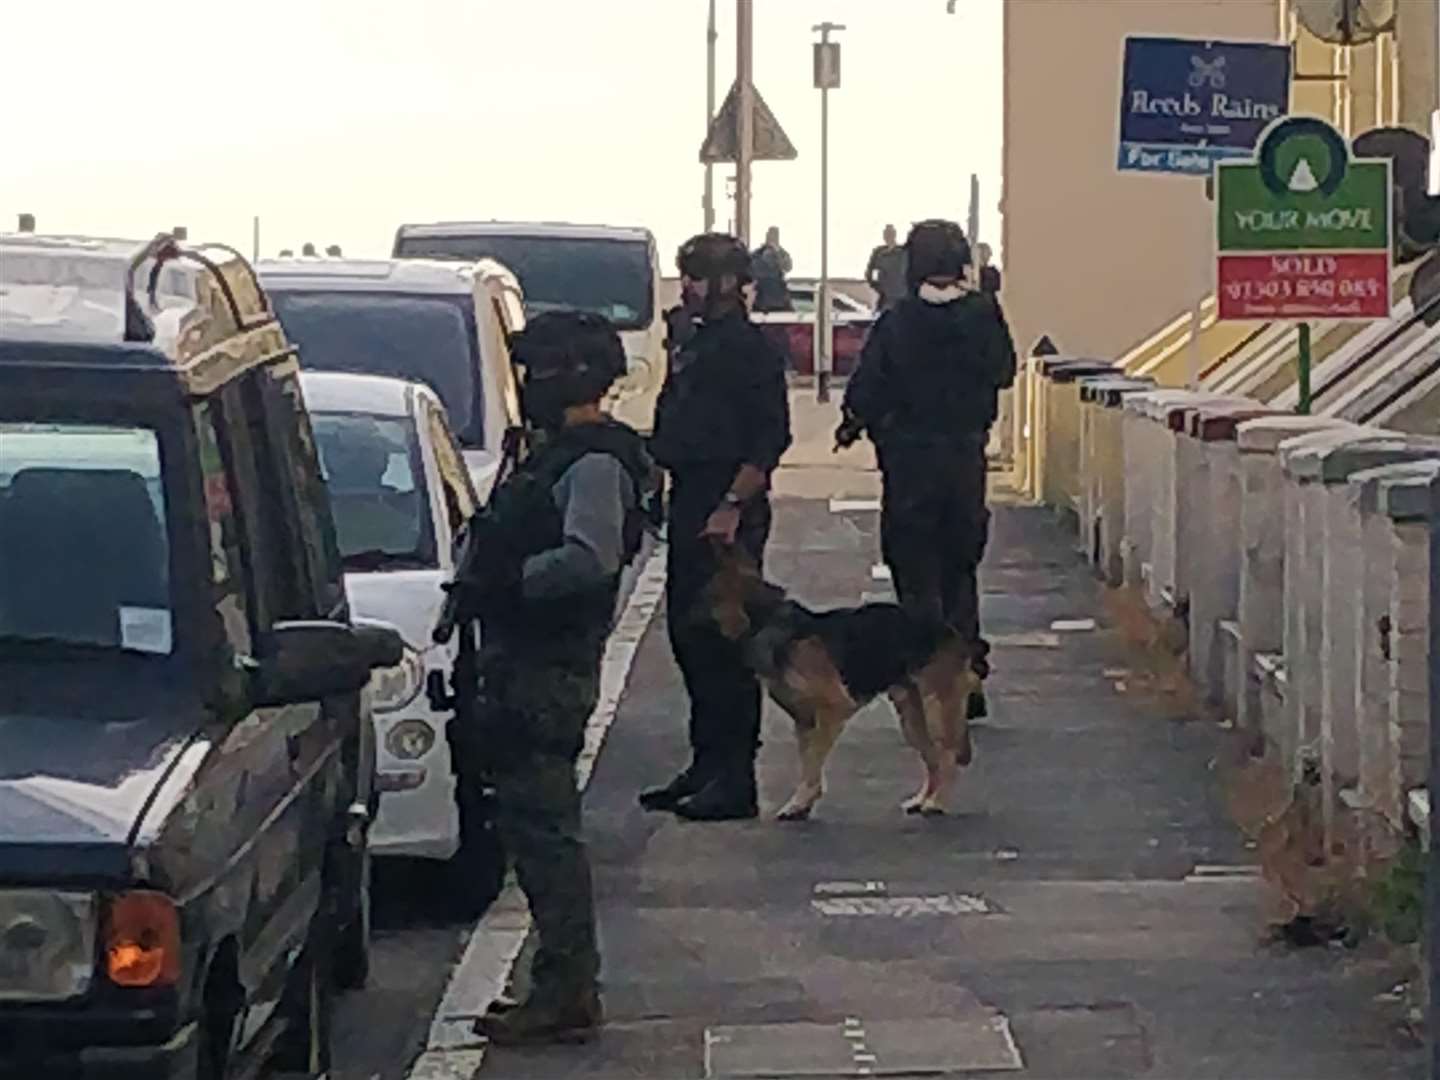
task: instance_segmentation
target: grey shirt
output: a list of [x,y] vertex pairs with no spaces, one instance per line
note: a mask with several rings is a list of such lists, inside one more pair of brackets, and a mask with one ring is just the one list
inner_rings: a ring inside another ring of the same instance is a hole
[[873,249],[865,274],[866,281],[879,293],[882,304],[892,304],[905,296],[908,290],[907,273],[907,257],[905,249],[898,245],[890,246],[882,245]]
[[625,520],[636,504],[634,484],[620,461],[610,453],[590,452],[574,463],[552,487],[552,498],[563,520],[563,543],[526,560],[522,572],[522,593],[528,600],[552,599],[602,586],[620,572],[625,554]]

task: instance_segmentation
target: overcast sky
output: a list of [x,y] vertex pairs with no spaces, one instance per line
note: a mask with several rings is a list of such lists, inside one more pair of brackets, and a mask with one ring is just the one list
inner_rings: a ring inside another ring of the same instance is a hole
[[[239,5],[193,0],[6,0],[0,11],[0,99],[8,103],[0,165],[0,230],[13,228],[17,211],[37,213],[41,230],[147,237],[162,228],[184,223],[194,239],[220,239],[249,251],[251,215],[262,218],[262,254],[305,242],[341,243],[348,254],[386,255],[397,223],[452,218],[541,219],[647,225],[659,239],[667,274],[677,245],[701,226],[706,0],[255,0]],[[1001,137],[1001,0],[960,0],[951,16],[940,0],[755,0],[755,83],[800,152],[798,161],[756,165],[754,232],[776,223],[801,273],[818,270],[819,94],[811,87],[811,25],[825,18],[844,24],[843,87],[831,97],[831,272],[858,276],[883,224],[941,214],[965,221],[970,172],[982,176],[982,233],[998,247]],[[733,1],[720,0],[719,100],[734,76]],[[722,170],[716,169],[719,226],[730,219]]]

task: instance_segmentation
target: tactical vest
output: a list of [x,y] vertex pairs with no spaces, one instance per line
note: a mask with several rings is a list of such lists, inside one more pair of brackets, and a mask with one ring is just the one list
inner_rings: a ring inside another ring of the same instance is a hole
[[[624,425],[606,422],[562,429],[550,436],[494,494],[489,514],[501,551],[491,551],[491,557],[505,561],[516,580],[524,560],[564,544],[564,519],[554,500],[553,488],[573,465],[590,453],[607,453],[620,462],[632,484],[633,504],[624,521],[622,568],[635,558],[647,530],[656,522],[658,491],[654,473],[640,436]],[[488,644],[520,646],[533,651],[555,651],[578,639],[589,643],[607,633],[614,619],[619,582],[619,573],[604,584],[586,591],[543,600],[525,599],[515,587],[502,602],[490,604],[481,613],[482,633]]]

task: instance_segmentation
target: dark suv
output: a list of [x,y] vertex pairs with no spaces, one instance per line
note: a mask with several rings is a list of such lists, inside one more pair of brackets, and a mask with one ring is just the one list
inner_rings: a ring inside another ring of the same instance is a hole
[[261,1064],[317,1075],[328,1067],[331,985],[363,982],[368,962],[368,823],[375,809],[373,736],[364,689],[373,669],[399,663],[402,645],[392,628],[351,622],[330,515],[292,353],[247,263],[228,249],[185,250],[164,238],[146,247],[80,240],[0,238],[0,1077],[227,1077]]

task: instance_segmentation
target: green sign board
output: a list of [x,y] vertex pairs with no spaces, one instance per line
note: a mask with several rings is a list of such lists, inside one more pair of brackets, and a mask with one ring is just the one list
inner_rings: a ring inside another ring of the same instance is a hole
[[1253,160],[1217,164],[1217,294],[1220,318],[1252,320],[1373,319],[1390,315],[1391,237],[1391,163],[1387,160],[1354,160],[1344,137],[1325,121],[1310,117],[1290,117],[1274,123],[1262,138]]

